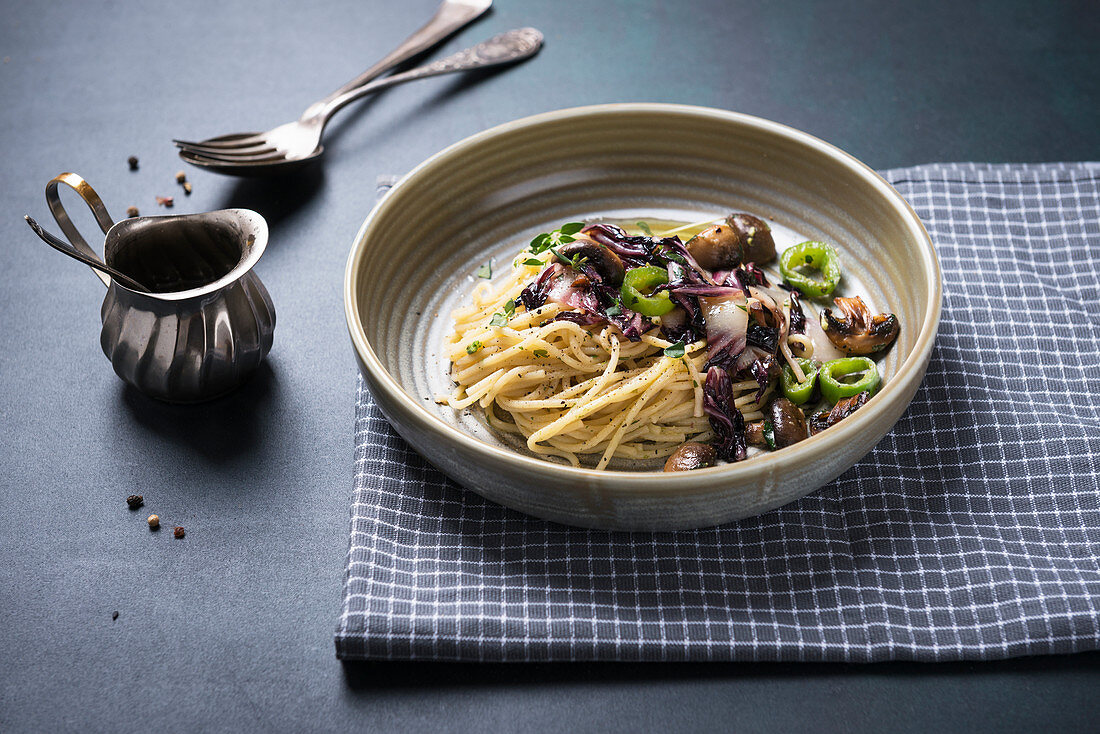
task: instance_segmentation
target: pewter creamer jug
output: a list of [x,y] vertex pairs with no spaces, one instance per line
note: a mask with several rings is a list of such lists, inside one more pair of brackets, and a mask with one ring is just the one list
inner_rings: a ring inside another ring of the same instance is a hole
[[82,177],[66,172],[52,179],[46,187],[46,198],[52,214],[74,248],[86,256],[97,257],[78,232],[60,202],[58,186],[61,182],[73,188],[88,205],[105,234],[104,262],[146,286],[151,292],[143,293],[124,287],[106,274],[92,270],[109,289],[101,308],[101,346],[118,376],[148,396],[171,402],[188,403],[207,400],[229,392],[260,364],[272,346],[276,315],[269,293],[252,269],[268,243],[268,226],[260,214],[246,209],[232,209],[189,215],[138,217],[114,223],[98,195]]

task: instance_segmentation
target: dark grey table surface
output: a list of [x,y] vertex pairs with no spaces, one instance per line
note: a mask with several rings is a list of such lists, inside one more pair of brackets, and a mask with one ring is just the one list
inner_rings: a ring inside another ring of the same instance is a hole
[[[4,244],[0,304],[0,731],[481,730],[947,730],[1084,729],[1097,723],[1100,655],[943,665],[595,665],[469,666],[403,663],[340,665],[331,638],[339,609],[351,475],[355,364],[345,330],[341,293],[343,267],[355,233],[374,201],[376,176],[404,172],[442,147],[498,123],[556,108],[616,101],[680,102],[739,110],[805,129],[879,168],[946,160],[1035,161],[1100,159],[1100,14],[1091,2],[712,2],[499,0],[492,13],[445,44],[452,51],[509,28],[532,24],[548,38],[541,56],[521,67],[479,78],[442,78],[396,89],[345,112],[331,127],[324,164],[290,180],[238,181],[187,168],[195,193],[183,197],[172,175],[183,167],[168,140],[264,127],[294,118],[304,106],[364,69],[431,14],[436,1],[224,2],[119,2],[4,3],[0,19],[0,227]],[[265,366],[238,393],[204,406],[177,407],[151,402],[118,381],[98,347],[100,284],[86,269],[41,245],[20,221],[24,212],[50,222],[41,191],[53,174],[72,170],[88,178],[117,217],[131,204],[155,214],[154,195],[175,195],[177,214],[237,205],[258,209],[271,222],[272,243],[258,267],[279,311],[274,350]],[[149,511],[188,529],[184,540],[145,529]],[[130,513],[124,499],[142,493],[147,507]],[[129,155],[140,156],[140,170],[128,171]]]

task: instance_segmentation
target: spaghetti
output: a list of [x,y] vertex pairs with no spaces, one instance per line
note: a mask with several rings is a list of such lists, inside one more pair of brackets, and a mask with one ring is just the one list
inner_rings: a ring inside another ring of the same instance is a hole
[[[576,467],[588,456],[600,470],[614,459],[649,460],[667,457],[688,441],[713,442],[727,461],[744,458],[745,422],[760,422],[778,388],[779,360],[784,360],[804,379],[796,356],[806,358],[824,350],[812,334],[791,334],[792,304],[785,292],[769,287],[760,270],[751,284],[733,288],[727,282],[736,276],[698,264],[677,237],[629,235],[612,225],[565,225],[514,258],[507,276],[495,284],[486,281],[474,286],[470,305],[454,311],[454,329],[444,344],[456,389],[440,401],[456,409],[479,405],[493,429],[522,437],[533,454],[564,459]],[[614,248],[601,243],[612,235],[623,244]],[[754,335],[772,345],[767,350],[754,345]],[[675,230],[709,231],[705,223]],[[626,286],[645,282],[644,292]],[[774,326],[752,329],[756,322]]]

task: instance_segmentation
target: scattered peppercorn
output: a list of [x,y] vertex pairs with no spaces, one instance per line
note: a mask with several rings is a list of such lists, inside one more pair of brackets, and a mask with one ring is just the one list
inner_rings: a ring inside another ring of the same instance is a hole
[[127,161],[130,170],[138,170],[139,166],[139,161],[136,156],[130,155]]
[[174,200],[172,196],[156,196],[155,198],[158,205],[166,206],[166,208],[170,208],[174,205]]
[[112,615],[112,621],[117,620],[118,616],[119,618],[119,613],[118,611],[114,611]]
[[175,180],[179,183],[183,184],[186,180],[186,176],[185,172],[181,170],[175,174]]
[[185,534],[184,527],[180,526],[176,526],[174,529],[174,536],[176,539],[180,539],[184,538]]
[[126,501],[129,509],[133,510],[137,509],[143,505],[143,495],[129,495]]
[[126,212],[128,218],[133,218],[139,216],[139,209],[135,206],[129,206]]
[[189,196],[192,192],[192,183],[184,181],[182,184],[185,194]]
[[147,522],[151,530],[155,530],[159,528],[159,518],[157,514],[153,514],[148,517]]

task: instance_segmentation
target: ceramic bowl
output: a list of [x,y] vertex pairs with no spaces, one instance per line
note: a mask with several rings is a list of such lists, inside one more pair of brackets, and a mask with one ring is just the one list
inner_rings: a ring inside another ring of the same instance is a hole
[[[937,257],[917,214],[880,176],[850,155],[810,135],[770,121],[717,109],[657,104],[615,104],[555,111],[505,124],[466,139],[429,158],[401,180],[370,213],[356,237],[346,268],[344,291],[346,320],[362,374],[382,411],[398,433],[435,466],[467,488],[508,507],[564,524],[624,530],[670,530],[711,526],[758,514],[796,500],[837,477],[866,454],[891,428],[905,410],[925,374],[940,316],[941,280]],[[491,261],[502,271],[534,235],[569,221],[600,218],[698,221],[747,210],[775,222],[783,237],[833,242],[842,254],[847,291],[864,295],[873,307],[898,314],[902,326],[896,344],[880,364],[885,386],[861,409],[837,425],[794,446],[738,463],[682,473],[662,473],[659,466],[616,465],[615,471],[575,468],[536,457],[488,429],[476,410],[456,411],[433,400],[451,390],[441,346],[450,326],[450,311],[467,299],[479,266]]]

